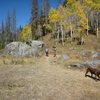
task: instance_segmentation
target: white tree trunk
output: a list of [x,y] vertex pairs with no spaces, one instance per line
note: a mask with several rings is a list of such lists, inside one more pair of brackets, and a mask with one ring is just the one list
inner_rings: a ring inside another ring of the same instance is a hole
[[[54,32],[55,35],[56,31],[57,26],[55,21],[55,32],[54,30],[55,34]],[[55,37],[56,38],[57,38],[56,34]]]
[[55,44],[55,39],[54,34],[55,34],[53,29],[53,35],[52,33],[53,37],[53,47]]
[[99,32],[98,23],[98,17],[97,19],[97,30],[96,35],[98,39]]
[[82,35],[81,37],[81,45],[83,45],[84,41],[84,39]]
[[64,47],[64,36],[63,27],[61,23],[61,28],[62,40],[62,44]]
[[88,25],[89,27],[88,22],[88,17],[87,20],[87,37],[88,35],[88,30],[89,28]]
[[58,41],[59,41],[60,29],[58,27],[58,32],[57,37]]
[[70,21],[70,29],[71,31],[70,36],[72,39],[72,34],[73,30],[72,29],[72,25]]
[[98,26],[97,28],[97,32],[96,35],[98,39],[99,31]]

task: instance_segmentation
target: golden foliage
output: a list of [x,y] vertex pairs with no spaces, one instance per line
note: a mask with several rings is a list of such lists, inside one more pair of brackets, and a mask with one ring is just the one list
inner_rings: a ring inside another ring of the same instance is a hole
[[19,40],[25,42],[28,40],[31,35],[32,31],[31,33],[31,27],[32,26],[28,25],[24,27],[21,32],[19,36]]
[[64,20],[67,16],[66,10],[63,6],[59,6],[58,10],[59,14],[59,21]]
[[49,13],[49,21],[52,23],[58,22],[59,20],[59,16],[60,18],[58,11],[55,9],[51,9]]
[[52,30],[52,26],[51,28],[50,24],[43,24],[43,28],[44,27],[48,30]]
[[84,11],[81,6],[79,2],[77,2],[76,5],[76,10],[78,17],[79,15],[80,21],[80,26],[84,32],[84,30],[85,30],[87,26],[86,27],[87,23],[87,18],[84,12]]
[[89,7],[93,9],[94,10],[100,10],[100,0],[84,0],[84,4]]

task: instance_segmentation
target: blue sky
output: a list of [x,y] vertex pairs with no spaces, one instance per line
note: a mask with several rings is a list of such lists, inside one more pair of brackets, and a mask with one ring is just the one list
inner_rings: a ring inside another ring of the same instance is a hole
[[[6,14],[7,16],[8,12],[12,12],[14,8],[15,10],[16,8],[16,14],[17,26],[22,25],[24,25],[28,23],[31,16],[31,0],[0,0],[0,25],[3,19],[4,21],[6,18]],[[50,4],[52,8],[53,6],[53,8],[57,6],[57,0],[50,0]],[[41,0],[38,1],[40,2]]]

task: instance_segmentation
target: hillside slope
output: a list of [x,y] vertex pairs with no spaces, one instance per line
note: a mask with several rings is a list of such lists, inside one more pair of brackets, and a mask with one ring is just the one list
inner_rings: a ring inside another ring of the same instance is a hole
[[[86,50],[92,51],[96,51],[100,52],[100,34],[98,38],[94,35],[89,34],[89,36],[86,36],[84,37],[85,41],[84,39],[85,44],[83,45],[82,46],[77,44],[78,43],[77,39],[76,41],[72,41],[71,38],[68,38],[68,40],[66,39],[67,40],[63,43],[66,45],[62,46],[61,43],[62,42],[55,42],[56,47],[58,48],[58,52],[60,53],[63,52],[67,52],[73,50],[71,49],[76,49],[77,51],[78,53],[78,51],[83,49]],[[53,45],[53,39],[51,38],[51,34],[49,34],[45,36],[44,36],[43,40],[45,44],[46,43],[47,46],[51,49]]]

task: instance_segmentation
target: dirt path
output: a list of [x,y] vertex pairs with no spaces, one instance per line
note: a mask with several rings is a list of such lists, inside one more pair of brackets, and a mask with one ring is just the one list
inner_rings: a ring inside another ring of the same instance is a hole
[[84,71],[70,69],[64,68],[65,67],[55,63],[56,61],[56,59],[51,55],[48,57],[44,57],[37,59],[35,59],[35,64],[23,65],[5,65],[4,67],[0,67],[0,100],[100,100],[100,81],[97,82],[90,78],[86,77],[84,77]]

